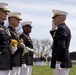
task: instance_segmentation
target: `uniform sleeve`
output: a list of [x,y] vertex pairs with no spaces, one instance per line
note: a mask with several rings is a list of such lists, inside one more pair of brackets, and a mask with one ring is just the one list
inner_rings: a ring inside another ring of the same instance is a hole
[[26,37],[24,35],[20,35],[20,39],[23,39],[25,45],[26,41]]
[[53,37],[53,36],[56,31],[55,29],[54,31],[50,31],[51,36]]

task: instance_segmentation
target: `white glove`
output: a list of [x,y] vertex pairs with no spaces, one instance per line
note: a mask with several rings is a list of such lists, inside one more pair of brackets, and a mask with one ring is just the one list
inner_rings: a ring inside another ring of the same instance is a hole
[[29,52],[29,47],[24,47],[24,51],[23,52],[24,54]]
[[35,52],[33,51],[35,50],[30,48],[30,51]]
[[55,69],[62,69],[60,66],[61,62],[59,63],[60,62],[56,63],[55,67],[57,68]]
[[17,50],[17,47],[12,46],[12,48],[11,46],[12,52],[10,53],[14,54]]
[[33,52],[35,51],[31,48],[27,47],[25,48],[28,49],[28,50]]
[[55,25],[53,19],[52,21],[52,30],[51,28],[52,31],[57,29],[57,26]]
[[34,50],[28,47],[25,47],[25,44],[21,43],[23,46],[24,47],[23,54],[30,52],[28,51],[32,51]]
[[22,68],[26,68],[27,67],[26,64],[22,64]]
[[25,47],[24,50],[23,54],[24,52],[24,54],[29,52],[30,51],[34,52],[33,49],[29,48],[30,47]]
[[29,51],[28,47],[25,47],[25,44],[21,43],[23,46],[24,47],[23,54],[30,52]]
[[19,44],[22,44],[25,49],[25,44],[21,43]]

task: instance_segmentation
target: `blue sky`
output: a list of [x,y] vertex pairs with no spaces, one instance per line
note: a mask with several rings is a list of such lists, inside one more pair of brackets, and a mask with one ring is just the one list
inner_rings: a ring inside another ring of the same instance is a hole
[[28,21],[28,20],[32,21],[32,25],[33,27],[31,35],[32,38],[44,39],[49,38],[51,41],[52,39],[49,33],[49,32],[51,28],[51,19],[52,21],[51,17],[53,16],[52,10],[54,9],[63,10],[68,12],[68,17],[67,15],[66,23],[70,29],[72,34],[72,36],[70,48],[70,52],[72,51],[76,51],[76,45],[75,47],[76,39],[75,41],[76,35],[76,9],[75,11],[76,7],[76,0],[0,0],[0,1],[4,1],[9,3],[9,7],[10,11],[18,11],[22,13],[21,18],[22,16],[23,21]]

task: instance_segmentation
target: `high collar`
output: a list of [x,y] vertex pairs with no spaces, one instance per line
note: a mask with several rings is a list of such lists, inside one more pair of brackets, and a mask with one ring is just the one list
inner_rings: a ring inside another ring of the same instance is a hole
[[62,23],[57,26],[60,27],[61,25],[65,25],[65,23]]
[[28,36],[29,36],[29,33],[23,32],[25,34]]
[[0,24],[3,25],[4,25],[4,21],[3,23],[0,19]]
[[16,29],[11,26],[8,26],[8,29],[9,27],[12,31],[16,31],[14,30]]

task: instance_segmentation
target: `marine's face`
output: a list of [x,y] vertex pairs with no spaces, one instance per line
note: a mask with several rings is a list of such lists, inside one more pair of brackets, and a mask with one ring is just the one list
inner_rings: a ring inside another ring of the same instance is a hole
[[61,15],[56,16],[53,20],[54,20],[54,24],[57,26],[65,21],[66,17],[67,16]]
[[20,20],[14,17],[12,17],[9,19],[10,23],[12,23],[13,26],[16,27],[19,25]]
[[60,16],[56,16],[53,20],[55,25],[57,26],[59,24],[60,20]]
[[14,19],[14,25],[17,27],[19,25],[20,21],[19,19],[15,18]]
[[31,33],[32,28],[28,27],[29,26],[24,26],[23,29],[25,33]]
[[0,10],[0,19],[2,20],[6,20],[7,16],[7,12],[1,9]]

